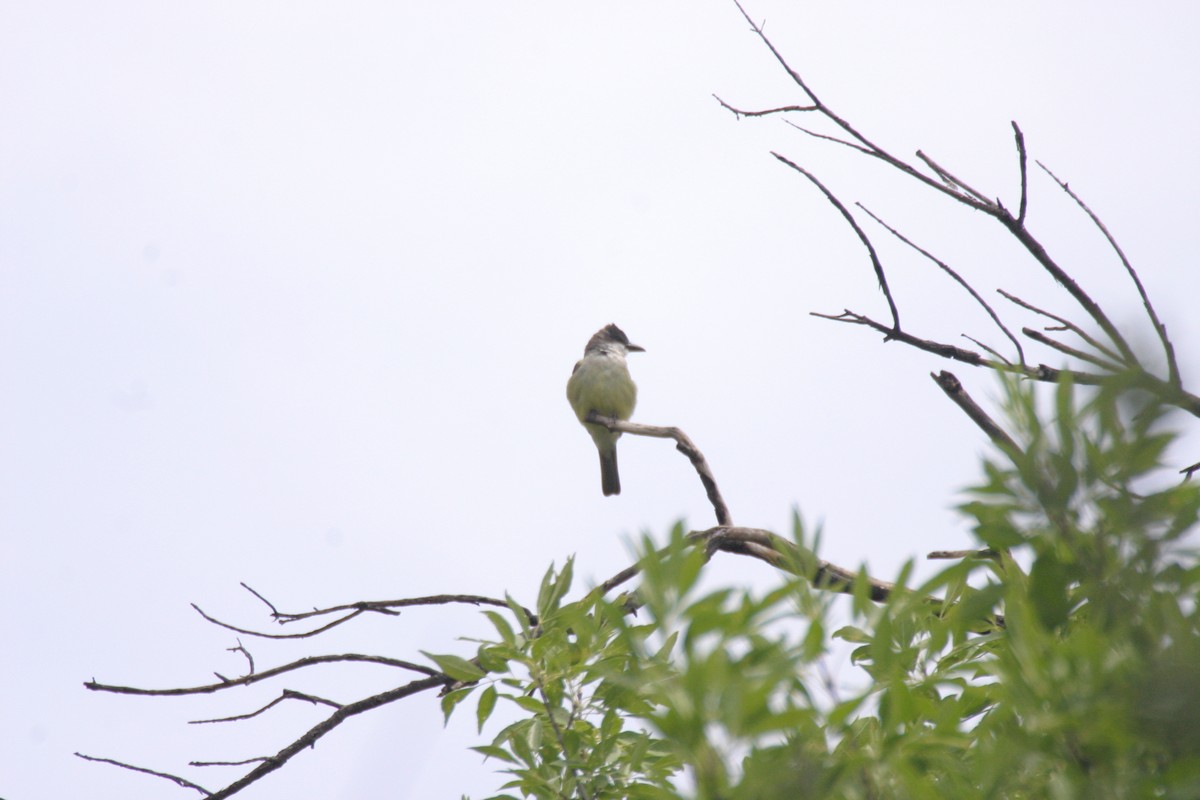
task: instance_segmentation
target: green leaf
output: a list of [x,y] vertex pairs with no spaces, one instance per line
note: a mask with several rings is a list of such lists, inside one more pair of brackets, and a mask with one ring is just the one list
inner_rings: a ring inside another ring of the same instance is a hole
[[507,695],[504,696],[526,711],[537,714],[546,712],[545,705],[540,700],[525,694],[513,696]]
[[483,726],[495,708],[497,697],[497,692],[494,685],[488,685],[481,693],[478,701],[477,712],[477,729],[481,733]]
[[847,642],[865,644],[873,641],[874,638],[860,628],[853,626],[845,626],[832,633],[833,638],[841,639]]
[[469,748],[482,754],[487,758],[493,758],[504,761],[508,763],[519,763],[519,761],[515,758],[506,750],[500,747],[492,745],[480,745]]
[[469,686],[447,692],[441,699],[441,706],[444,716],[444,722],[449,719],[455,707],[460,703],[474,690],[474,686]]
[[1053,631],[1065,623],[1072,604],[1069,594],[1069,585],[1070,581],[1068,569],[1058,558],[1054,551],[1051,550],[1040,555],[1030,570],[1030,595],[1038,617],[1044,626]]
[[507,620],[498,612],[490,610],[484,610],[484,613],[491,622],[502,640],[507,644],[512,645],[516,645],[516,635]]
[[419,651],[435,663],[443,673],[455,680],[474,682],[484,677],[486,673],[479,667],[462,657],[450,654],[434,654],[424,651]]

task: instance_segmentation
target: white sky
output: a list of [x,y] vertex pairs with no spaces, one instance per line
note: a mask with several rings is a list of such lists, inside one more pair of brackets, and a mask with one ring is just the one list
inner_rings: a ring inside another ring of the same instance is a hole
[[[574,552],[583,581],[601,581],[627,564],[626,536],[713,521],[695,474],[667,442],[623,439],[621,497],[601,497],[595,451],[564,401],[564,381],[592,331],[614,320],[648,350],[631,364],[641,392],[636,421],[681,425],[707,454],[738,523],[786,531],[792,506],[826,525],[823,556],[885,577],[930,549],[971,545],[954,492],[977,477],[983,438],[927,377],[949,367],[982,399],[995,393],[991,377],[807,315],[846,308],[887,316],[860,244],[813,188],[766,154],[774,147],[817,172],[848,202],[860,200],[959,268],[982,292],[1006,285],[1061,313],[1074,309],[986,220],[773,120],[735,121],[709,95],[752,109],[802,100],[727,0],[593,3],[4,2],[0,7],[0,590],[5,646],[0,663],[0,796],[12,800],[196,797],[159,780],[76,760],[74,750],[183,773],[188,759],[231,760],[272,753],[325,715],[296,705],[236,726],[187,726],[185,720],[251,711],[289,686],[348,702],[399,682],[384,667],[352,666],[214,697],[147,700],[89,694],[83,680],[161,687],[197,684],[243,669],[234,636],[201,622],[189,602],[249,627],[267,626],[243,580],[286,609],[447,592],[510,593],[531,604],[544,569]],[[1077,189],[1125,246],[1175,337],[1187,379],[1200,371],[1195,255],[1200,9],[1189,3],[822,3],[752,0],[748,8],[823,98],[875,140],[907,158],[918,146],[977,186],[1015,206],[1017,171],[1008,120],[1021,122],[1031,152]],[[242,796],[253,799],[486,797],[502,780],[465,747],[477,743],[470,710],[444,730],[432,694],[355,719]],[[1152,339],[1127,280],[1093,229],[1044,175],[1031,174],[1031,228],[1116,317]],[[484,632],[473,612],[436,609],[368,622],[329,640],[283,647],[245,640],[263,669],[306,653],[467,651],[454,637]],[[921,336],[1004,341],[953,285],[866,221],[883,255],[906,328]],[[716,580],[742,585],[771,580],[766,567],[726,556],[709,567]],[[241,771],[186,773],[214,790]]]

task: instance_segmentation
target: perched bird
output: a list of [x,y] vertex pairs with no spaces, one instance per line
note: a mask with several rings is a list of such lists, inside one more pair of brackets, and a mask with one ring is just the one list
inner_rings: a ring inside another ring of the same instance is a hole
[[630,419],[635,406],[637,390],[627,367],[626,356],[628,352],[643,352],[645,348],[631,343],[625,333],[614,324],[609,324],[594,334],[586,345],[583,358],[576,363],[567,384],[567,397],[576,415],[588,431],[599,450],[603,495],[619,495],[621,490],[616,455],[616,443],[621,434],[599,425],[586,423],[585,418],[593,411],[599,415],[624,420]]

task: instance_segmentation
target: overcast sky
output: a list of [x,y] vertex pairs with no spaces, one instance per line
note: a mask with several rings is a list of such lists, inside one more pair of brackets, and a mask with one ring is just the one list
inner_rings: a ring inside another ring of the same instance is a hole
[[[83,680],[156,687],[203,684],[245,668],[234,635],[202,622],[189,602],[244,626],[267,628],[264,608],[238,586],[243,580],[284,609],[451,592],[512,596],[531,604],[546,566],[575,553],[581,583],[601,581],[628,564],[627,538],[645,530],[661,539],[675,520],[706,528],[713,518],[694,473],[666,441],[621,440],[622,495],[602,497],[594,448],[564,400],[565,380],[593,330],[615,321],[647,351],[632,358],[642,423],[681,425],[708,456],[737,523],[787,532],[792,507],[825,526],[824,557],[889,578],[907,558],[973,543],[952,505],[977,474],[984,439],[928,379],[930,370],[952,368],[981,400],[996,396],[993,377],[807,314],[851,309],[887,318],[860,244],[816,190],[767,154],[775,148],[818,173],[848,202],[859,200],[949,261],[985,293],[1004,285],[1057,312],[1074,312],[1069,300],[983,218],[775,119],[735,120],[710,95],[753,109],[803,101],[728,0],[633,2],[23,2],[0,0],[0,592],[5,644],[0,670],[0,798],[22,800],[197,797],[160,780],[74,759],[74,750],[182,773],[215,790],[242,771],[187,770],[187,760],[234,760],[273,753],[325,715],[296,703],[244,724],[189,726],[187,720],[248,712],[290,687],[348,702],[408,679],[382,667],[351,666],[213,697],[147,700],[89,694]],[[1172,333],[1194,392],[1200,361],[1196,248],[1200,10],[1192,3],[748,2],[748,8],[821,97],[875,141],[907,159],[918,148],[1011,207],[1019,197],[1010,119],[1022,123],[1030,151],[1079,192],[1123,243]],[[254,799],[484,797],[503,781],[465,747],[477,743],[470,712],[444,729],[432,694],[401,702],[348,723],[243,796]],[[1126,275],[1070,200],[1036,169],[1030,176],[1030,227],[1139,341],[1154,344]],[[284,646],[244,639],[261,670],[307,653],[469,651],[456,637],[484,633],[475,613],[435,608],[368,622],[335,637]],[[870,223],[909,331],[951,341],[966,332],[999,348],[1004,340],[958,288]],[[771,581],[767,567],[726,556],[710,565],[713,579],[741,586]]]

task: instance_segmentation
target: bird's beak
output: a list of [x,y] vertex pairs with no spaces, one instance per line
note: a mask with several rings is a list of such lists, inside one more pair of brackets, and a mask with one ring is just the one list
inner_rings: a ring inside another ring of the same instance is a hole
[[626,345],[626,349],[631,352],[644,352],[645,348],[641,346],[631,343]]

